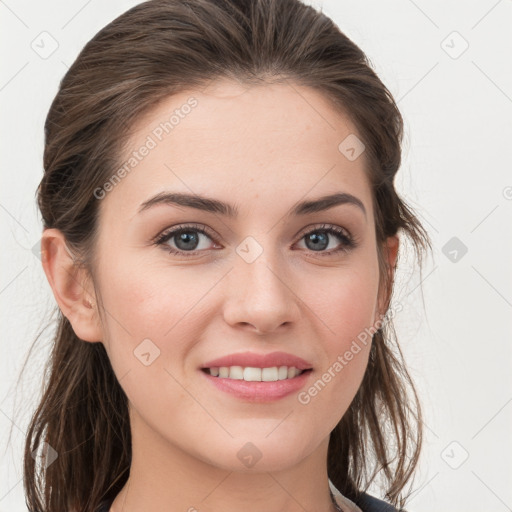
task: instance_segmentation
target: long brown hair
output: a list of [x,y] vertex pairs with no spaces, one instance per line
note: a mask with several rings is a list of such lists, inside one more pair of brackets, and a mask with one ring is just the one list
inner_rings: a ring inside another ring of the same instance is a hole
[[[366,147],[373,200],[381,282],[391,296],[393,281],[383,253],[385,239],[402,231],[413,244],[421,267],[422,253],[431,247],[429,237],[416,216],[395,191],[394,178],[400,166],[403,119],[390,93],[372,69],[364,53],[324,14],[296,0],[151,0],[135,6],[104,27],[86,44],[61,82],[45,122],[44,176],[36,192],[45,228],[59,228],[80,265],[93,275],[94,242],[98,227],[99,202],[93,192],[107,182],[122,160],[123,150],[136,120],[170,95],[206,85],[219,78],[232,78],[246,85],[287,81],[316,89],[332,102],[333,108],[349,115]],[[42,398],[29,424],[24,453],[24,482],[27,506],[31,512],[93,512],[101,501],[114,499],[127,480],[131,461],[131,441],[127,398],[115,376],[102,343],[81,342],[66,317],[58,310],[58,324],[46,370]],[[418,461],[422,439],[421,405],[404,363],[391,320],[374,334],[368,365],[361,385],[349,409],[330,435],[328,454],[328,476],[337,489],[355,502],[379,474],[386,482],[385,498],[395,505],[404,506],[403,489],[412,477]],[[59,456],[48,466],[38,466],[32,454],[48,444]]]

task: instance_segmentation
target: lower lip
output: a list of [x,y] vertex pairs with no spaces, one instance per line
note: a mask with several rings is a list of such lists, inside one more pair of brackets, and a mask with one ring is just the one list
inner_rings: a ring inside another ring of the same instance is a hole
[[251,382],[247,381],[234,379],[215,377],[201,370],[200,371],[205,377],[220,390],[245,400],[256,402],[268,402],[278,400],[298,391],[303,388],[313,370],[308,370],[296,377],[279,381],[264,382],[256,381]]

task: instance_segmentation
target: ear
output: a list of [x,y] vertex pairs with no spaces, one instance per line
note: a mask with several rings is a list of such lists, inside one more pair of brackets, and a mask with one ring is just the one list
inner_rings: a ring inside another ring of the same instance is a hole
[[77,337],[84,341],[94,342],[102,340],[101,325],[99,321],[98,308],[94,299],[94,291],[90,288],[85,269],[80,269],[68,247],[64,236],[61,231],[53,228],[44,230],[41,242],[41,256],[43,268],[56,300],[62,313],[70,322]]
[[382,283],[382,290],[379,290],[379,305],[377,313],[379,316],[376,321],[380,318],[387,312],[391,298],[392,286],[395,274],[395,270],[399,247],[399,239],[398,234],[387,238],[383,248],[383,253],[384,261],[387,267],[389,283],[388,289],[384,286],[385,282]]

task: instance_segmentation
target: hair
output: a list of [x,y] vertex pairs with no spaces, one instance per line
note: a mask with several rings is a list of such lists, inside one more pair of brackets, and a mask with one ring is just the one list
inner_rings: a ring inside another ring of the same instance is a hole
[[[349,116],[365,146],[366,170],[372,192],[380,278],[390,300],[394,279],[384,254],[386,238],[403,232],[413,244],[420,266],[423,252],[431,246],[429,236],[413,212],[395,190],[394,178],[400,166],[403,120],[393,97],[372,69],[366,56],[325,14],[297,0],[151,0],[132,7],[98,32],[84,47],[63,78],[45,121],[44,173],[36,194],[45,229],[54,227],[62,232],[79,268],[85,269],[93,282],[100,203],[93,192],[107,182],[123,160],[123,152],[134,123],[171,95],[203,87],[218,79],[231,79],[247,86],[289,82],[314,89],[330,101],[334,109]],[[38,405],[29,422],[25,443],[23,476],[27,507],[32,512],[78,511],[93,512],[102,500],[113,500],[128,479],[131,461],[131,438],[127,398],[116,377],[102,343],[87,343],[78,338],[67,318],[58,310],[57,326],[45,372],[45,382]],[[405,365],[391,319],[374,333],[367,366],[362,382],[348,409],[330,435],[328,451],[328,478],[343,495],[356,502],[379,474],[385,481],[385,498],[394,505],[404,506],[403,490],[415,472],[422,443],[422,419],[419,398]],[[49,444],[59,455],[50,465],[38,466],[32,454]]]

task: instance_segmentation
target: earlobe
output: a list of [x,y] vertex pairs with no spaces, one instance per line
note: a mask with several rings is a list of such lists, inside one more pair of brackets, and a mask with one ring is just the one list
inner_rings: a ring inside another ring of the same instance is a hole
[[83,341],[96,342],[101,340],[102,336],[97,309],[94,305],[94,295],[93,290],[88,290],[86,270],[78,267],[72,254],[68,247],[64,236],[61,231],[53,228],[44,230],[41,242],[41,256],[43,268],[56,300],[63,315],[69,320],[76,335]]

